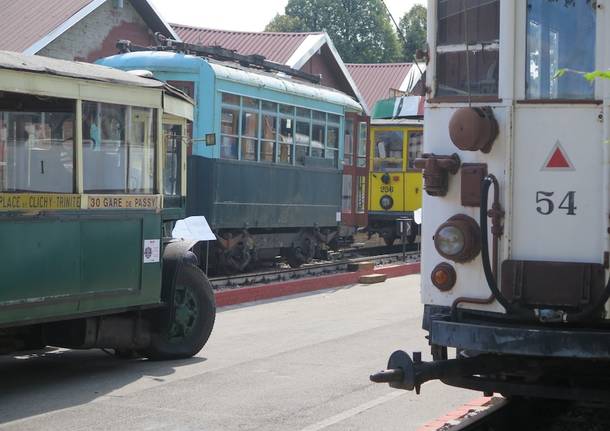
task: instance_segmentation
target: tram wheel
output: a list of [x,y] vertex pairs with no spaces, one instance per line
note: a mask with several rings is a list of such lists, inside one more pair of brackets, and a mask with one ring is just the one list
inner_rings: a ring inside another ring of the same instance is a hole
[[[165,312],[157,315],[158,321],[153,322],[158,329],[152,333],[150,346],[143,352],[144,356],[154,360],[187,358],[195,355],[202,349],[211,334],[215,320],[216,308],[213,290],[207,278],[200,269],[192,265],[186,265],[181,268],[176,281],[172,313]],[[167,321],[170,315],[174,315],[172,321]]]
[[384,243],[388,246],[393,246],[394,243],[396,238],[393,236],[385,236],[383,237]]

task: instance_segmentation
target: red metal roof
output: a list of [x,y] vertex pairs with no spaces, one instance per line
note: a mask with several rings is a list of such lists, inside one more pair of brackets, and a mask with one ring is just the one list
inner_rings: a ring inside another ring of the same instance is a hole
[[289,59],[309,35],[323,33],[306,33],[252,32],[243,32],[219,30],[195,27],[178,24],[171,24],[172,27],[184,42],[208,46],[220,46],[226,49],[234,50],[243,55],[258,54],[264,56],[268,60],[282,64],[286,64]]
[[68,20],[72,16],[93,1],[90,0],[0,0],[0,49],[5,50],[22,52]]
[[411,68],[414,63],[382,63],[380,64],[346,64],[347,69],[355,82],[357,87],[368,105],[371,110],[378,100],[396,96],[396,91],[399,90]]

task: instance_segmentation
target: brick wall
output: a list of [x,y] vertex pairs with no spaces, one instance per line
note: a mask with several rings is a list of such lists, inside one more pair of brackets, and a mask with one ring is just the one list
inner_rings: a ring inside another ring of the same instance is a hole
[[106,56],[117,54],[116,43],[119,39],[127,39],[137,44],[146,46],[154,43],[153,32],[134,8],[129,0],[125,0],[122,8],[114,8],[114,0],[107,0],[105,3],[44,48],[37,54],[60,59],[86,61],[91,62]]

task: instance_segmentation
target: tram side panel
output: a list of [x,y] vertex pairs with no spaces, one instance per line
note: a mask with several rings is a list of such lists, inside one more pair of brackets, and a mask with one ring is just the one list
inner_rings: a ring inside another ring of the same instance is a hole
[[[337,213],[339,209],[337,198],[341,190],[341,172],[335,169],[286,167],[191,156],[189,160],[189,178],[190,190],[187,210],[188,214],[205,214],[211,226],[215,229],[247,228],[252,229],[273,229],[296,228],[311,226],[313,220],[321,228],[335,228],[337,224]],[[215,185],[210,193],[209,184]]]

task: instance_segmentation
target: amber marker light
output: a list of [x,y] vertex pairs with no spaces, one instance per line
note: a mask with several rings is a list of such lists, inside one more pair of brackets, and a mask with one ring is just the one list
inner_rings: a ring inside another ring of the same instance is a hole
[[433,270],[431,274],[431,280],[435,287],[442,291],[446,291],[451,290],[454,286],[457,278],[455,269],[448,263],[444,262],[437,265]]
[[474,259],[480,252],[481,248],[481,239],[480,230],[477,222],[472,218],[466,215],[460,214],[452,217],[440,226],[437,230],[433,238],[435,247],[438,253],[445,258],[460,263],[467,262]]

